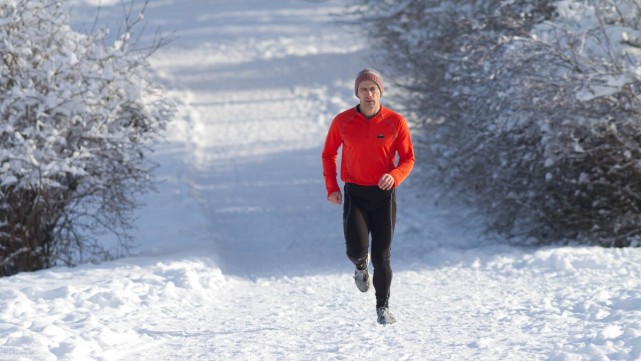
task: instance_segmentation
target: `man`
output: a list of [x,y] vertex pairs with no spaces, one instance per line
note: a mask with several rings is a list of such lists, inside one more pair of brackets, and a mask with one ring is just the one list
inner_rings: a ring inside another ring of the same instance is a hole
[[[329,202],[339,206],[344,200],[343,221],[347,256],[356,267],[354,279],[359,291],[367,292],[372,283],[368,268],[370,257],[367,251],[370,247],[369,238],[371,233],[371,258],[374,272],[373,281],[376,299],[377,321],[382,324],[393,324],[395,320],[389,309],[389,301],[392,272],[390,262],[390,252],[396,217],[396,200],[395,189],[411,173],[415,160],[413,147],[407,123],[401,115],[381,105],[380,100],[384,92],[383,79],[377,71],[367,68],[357,74],[355,82],[355,93],[359,101],[358,105],[337,115],[330,125],[322,154],[323,171]],[[342,145],[341,179],[344,183],[344,197],[337,182],[337,151]],[[394,162],[398,153],[398,163]]]

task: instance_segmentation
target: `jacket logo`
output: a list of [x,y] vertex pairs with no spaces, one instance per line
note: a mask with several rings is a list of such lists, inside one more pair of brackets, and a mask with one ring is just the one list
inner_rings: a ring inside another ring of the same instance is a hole
[[378,134],[377,137],[379,139],[383,139],[384,138],[384,134]]

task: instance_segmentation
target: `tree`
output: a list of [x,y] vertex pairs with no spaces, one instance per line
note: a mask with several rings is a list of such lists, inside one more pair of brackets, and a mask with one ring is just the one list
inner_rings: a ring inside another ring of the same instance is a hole
[[[131,246],[132,211],[137,205],[136,197],[151,188],[150,171],[154,165],[146,158],[174,111],[173,105],[162,97],[162,91],[154,82],[146,60],[170,38],[158,36],[148,47],[143,47],[135,40],[134,31],[141,22],[146,2],[137,18],[127,17],[122,33],[111,44],[106,40],[109,31],[102,29],[86,35],[73,31],[69,25],[69,16],[58,2],[46,0],[3,1],[0,5],[0,110],[1,117],[0,132],[0,275],[40,269],[62,263],[69,265],[112,258],[122,254]],[[96,241],[101,232],[112,232],[119,241],[116,248],[108,248]]]

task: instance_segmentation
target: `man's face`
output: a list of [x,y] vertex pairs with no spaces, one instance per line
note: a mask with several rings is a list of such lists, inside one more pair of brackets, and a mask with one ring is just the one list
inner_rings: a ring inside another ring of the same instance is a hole
[[369,80],[361,81],[358,87],[358,97],[360,101],[360,107],[361,111],[364,115],[369,116],[376,114],[380,108],[380,101],[381,95],[380,90],[377,85],[373,81]]

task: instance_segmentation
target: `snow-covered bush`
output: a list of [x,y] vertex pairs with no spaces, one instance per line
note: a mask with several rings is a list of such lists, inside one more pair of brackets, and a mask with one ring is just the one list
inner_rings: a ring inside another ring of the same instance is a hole
[[[511,73],[519,72],[523,87],[515,83],[511,91],[504,94],[511,101],[509,114],[524,110],[532,135],[538,142],[521,156],[530,156],[530,166],[535,174],[522,189],[512,193],[507,201],[528,206],[526,233],[541,240],[550,237],[572,239],[612,246],[640,245],[641,237],[641,152],[641,47],[641,5],[636,1],[558,1],[555,20],[537,25],[525,39],[514,39],[506,55]],[[516,124],[520,130],[529,126]]]
[[404,1],[368,0],[360,2],[367,8],[372,39],[404,89],[402,100],[410,119],[416,121],[415,134],[432,181],[440,181],[457,194],[473,201],[488,219],[491,230],[542,243],[569,240],[614,245],[637,244],[641,234],[641,154],[641,124],[638,120],[641,67],[639,57],[641,12],[637,3],[629,1],[505,1]]
[[[59,2],[48,0],[2,0],[0,4],[0,121],[0,275],[7,275],[22,271],[39,269],[61,263],[72,265],[77,263],[107,259],[120,255],[130,246],[131,211],[137,205],[136,196],[150,187],[150,171],[153,166],[147,159],[150,147],[173,113],[173,106],[163,99],[161,90],[154,84],[147,60],[154,50],[163,45],[166,38],[158,38],[144,49],[132,40],[134,28],[142,22],[142,10],[138,18],[128,20],[115,41],[107,42],[108,30],[98,30],[89,34],[76,33],[69,25],[69,16]],[[117,247],[106,247],[97,241],[100,232],[113,232],[119,241]]]

